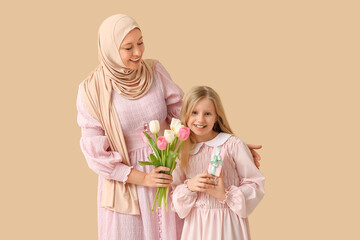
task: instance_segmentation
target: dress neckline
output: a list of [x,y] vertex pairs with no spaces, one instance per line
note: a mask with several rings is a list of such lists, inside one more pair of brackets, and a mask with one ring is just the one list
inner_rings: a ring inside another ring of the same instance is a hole
[[204,144],[211,147],[214,147],[222,145],[233,135],[226,133],[222,132],[217,135],[217,136],[210,140],[205,142],[200,142],[196,144],[195,148],[191,151],[190,152],[191,155],[194,155],[198,153],[201,148]]

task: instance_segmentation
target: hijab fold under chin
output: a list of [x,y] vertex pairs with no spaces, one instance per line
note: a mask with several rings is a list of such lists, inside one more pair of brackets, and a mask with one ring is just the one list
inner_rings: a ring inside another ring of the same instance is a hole
[[[131,70],[124,65],[119,54],[119,50],[121,43],[127,34],[135,28],[139,28],[138,24],[130,17],[122,14],[118,14],[105,19],[99,29],[98,42],[98,49],[100,65],[81,83],[82,95],[87,106],[90,112],[102,125],[109,142],[112,151],[119,152],[123,164],[131,166],[126,144],[119,119],[111,98],[113,90],[128,99],[138,99],[145,95],[151,87],[153,80],[153,73],[157,60],[142,60],[138,70]],[[101,206],[114,211],[125,214],[140,215],[136,185],[128,183],[124,183],[109,179],[104,179]]]

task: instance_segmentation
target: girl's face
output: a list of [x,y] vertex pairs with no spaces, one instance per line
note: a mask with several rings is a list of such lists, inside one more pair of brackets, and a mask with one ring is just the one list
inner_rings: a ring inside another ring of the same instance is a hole
[[139,68],[141,59],[145,48],[144,47],[143,38],[141,32],[138,28],[135,28],[128,33],[123,40],[120,46],[119,53],[122,61],[128,69],[136,70]]
[[200,100],[197,103],[194,107],[187,122],[187,125],[195,136],[196,142],[203,142],[208,141],[214,138],[217,134],[217,132],[213,131],[213,127],[217,120],[217,116],[214,104],[210,99],[205,97]]

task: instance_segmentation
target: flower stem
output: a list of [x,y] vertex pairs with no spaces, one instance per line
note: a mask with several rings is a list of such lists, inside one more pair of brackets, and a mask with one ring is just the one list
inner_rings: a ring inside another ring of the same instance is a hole
[[162,207],[161,206],[162,201],[163,197],[163,187],[158,188],[160,189],[159,192],[160,192],[159,195],[158,204],[158,208]]
[[154,209],[155,203],[156,203],[159,192],[159,188],[158,188],[155,196],[151,211],[155,210]]
[[177,153],[179,153],[183,143],[183,141],[180,141],[179,148],[178,146]]
[[164,198],[165,202],[165,207],[167,213],[168,211],[168,199],[169,187],[166,188],[165,199]]

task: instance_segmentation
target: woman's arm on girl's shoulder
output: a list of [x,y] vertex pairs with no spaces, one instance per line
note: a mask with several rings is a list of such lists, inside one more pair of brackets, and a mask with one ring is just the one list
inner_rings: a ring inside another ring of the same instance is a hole
[[249,149],[251,153],[254,160],[254,162],[257,168],[259,169],[260,167],[260,163],[261,157],[259,153],[258,154],[256,150],[258,150],[262,148],[262,145],[247,144],[247,146]]

